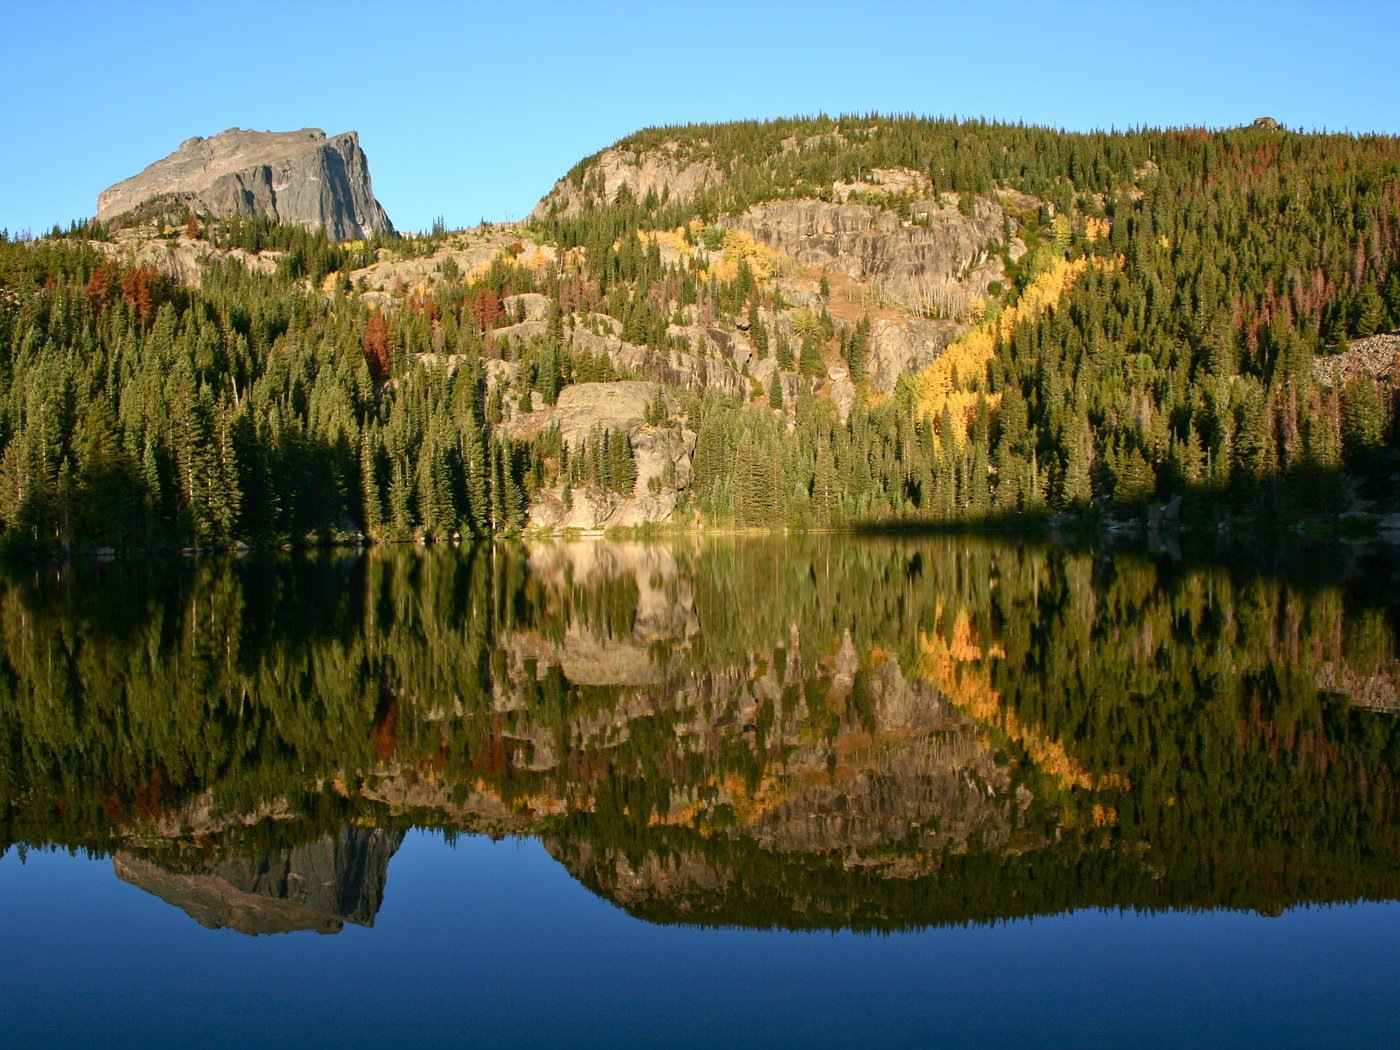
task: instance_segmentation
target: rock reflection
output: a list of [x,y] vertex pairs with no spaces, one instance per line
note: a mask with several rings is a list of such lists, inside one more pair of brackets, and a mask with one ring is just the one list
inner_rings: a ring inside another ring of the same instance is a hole
[[284,933],[306,930],[324,934],[338,933],[346,922],[370,928],[382,903],[389,861],[401,842],[403,833],[348,827],[335,836],[261,856],[240,855],[159,862],[122,850],[112,858],[118,877],[183,910],[206,928],[229,928],[248,935]]
[[536,837],[587,886],[650,921],[873,929],[1001,919],[1085,907],[1277,909],[1298,902],[1400,897],[1396,619],[1393,559],[1323,547],[1273,559],[1267,571],[1238,558],[1202,560],[945,538],[913,541],[817,538],[656,544],[584,542],[179,563],[120,563],[27,570],[0,587],[0,785],[7,801],[0,846],[80,848],[113,855],[118,875],[212,925],[259,933],[371,924],[383,896],[388,863],[406,828]]

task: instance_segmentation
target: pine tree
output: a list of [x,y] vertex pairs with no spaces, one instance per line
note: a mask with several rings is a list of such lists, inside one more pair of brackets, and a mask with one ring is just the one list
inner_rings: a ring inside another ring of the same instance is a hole
[[1069,438],[1060,490],[1060,501],[1063,506],[1074,509],[1084,509],[1089,506],[1092,498],[1091,470],[1092,462],[1092,441],[1088,420],[1072,422],[1068,428]]
[[1151,466],[1138,448],[1132,447],[1118,453],[1111,464],[1113,476],[1112,496],[1116,505],[1125,510],[1135,511],[1144,508],[1155,494],[1156,480]]
[[363,528],[366,534],[373,536],[378,532],[384,517],[382,492],[379,480],[379,466],[380,444],[376,428],[366,428],[362,433],[360,452],[361,482],[361,505],[363,509]]
[[1341,407],[1341,431],[1343,452],[1347,464],[1356,467],[1365,467],[1384,446],[1387,427],[1386,408],[1376,383],[1364,376],[1355,376],[1347,381],[1342,390]]
[[778,367],[781,371],[791,371],[793,367],[793,359],[791,346],[785,334],[779,331],[777,338],[775,355]]

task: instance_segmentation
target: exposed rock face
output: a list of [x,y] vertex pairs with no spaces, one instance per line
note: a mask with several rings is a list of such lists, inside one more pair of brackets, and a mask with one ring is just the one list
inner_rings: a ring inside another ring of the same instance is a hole
[[892,393],[901,374],[918,372],[936,359],[962,328],[953,322],[912,319],[902,322],[878,319],[871,325],[866,371],[873,385],[884,393]]
[[[537,670],[557,664],[569,681],[594,686],[634,686],[648,691],[661,684],[672,667],[657,658],[651,643],[664,638],[675,652],[684,649],[701,633],[690,581],[679,569],[673,553],[663,546],[641,543],[552,542],[532,545],[529,556],[530,572],[551,587],[602,587],[607,581],[630,580],[636,591],[636,613],[628,631],[603,641],[584,624],[572,621],[560,637],[523,632],[513,637],[509,648],[512,676],[523,676],[526,661],[534,660]],[[514,681],[499,682],[496,703],[500,710],[529,710],[522,691]],[[597,712],[580,718],[577,731],[591,738],[605,725],[624,731],[615,714]],[[656,702],[646,694],[621,702],[632,715],[649,713]],[[542,755],[551,744],[542,733],[533,739],[535,755]]]
[[[996,750],[985,731],[925,683],[905,679],[895,660],[886,660],[868,680],[876,729],[867,747],[872,753],[852,775],[836,779],[819,775],[824,757],[820,748],[796,748],[788,766],[809,773],[790,797],[760,814],[748,831],[764,848],[779,851],[837,852],[874,846],[916,834],[925,850],[964,852],[974,838],[987,848],[1005,849],[1023,818],[1016,810],[1029,802],[1029,793],[1013,787],[1009,770],[996,762]],[[839,668],[832,685],[834,695],[850,689],[851,675],[841,675]],[[838,740],[838,753],[846,742]]]
[[978,197],[969,216],[943,202],[920,202],[913,207],[914,221],[905,225],[896,213],[873,205],[827,203],[813,200],[777,201],[756,205],[742,215],[724,222],[802,264],[838,274],[869,288],[876,295],[917,311],[932,311],[955,318],[964,314],[972,301],[985,296],[989,284],[1004,277],[1000,259],[990,250],[1005,234],[1006,215],[997,203]]
[[369,301],[391,307],[397,302],[394,294],[440,280],[449,267],[455,268],[459,277],[481,272],[505,249],[520,238],[521,234],[517,226],[477,228],[458,235],[433,254],[402,258],[394,251],[380,250],[381,259],[371,265],[352,271],[349,276],[352,284]]
[[[180,283],[190,287],[200,287],[205,272],[210,264],[231,259],[251,271],[270,274],[275,272],[284,253],[273,251],[250,253],[239,248],[219,249],[204,240],[193,240],[183,235],[173,240],[156,239],[144,241],[135,251],[134,260],[137,264],[153,266]],[[92,241],[93,248],[105,254],[119,256],[130,251],[125,244],[106,241]]]
[[329,139],[319,128],[290,132],[256,132],[234,128],[207,139],[196,136],[187,140],[173,153],[99,194],[97,216],[102,221],[113,219],[156,197],[168,197],[199,212],[220,217],[261,217],[311,228],[323,228],[332,239],[339,240],[392,232],[393,227],[373,193],[367,161],[353,130]]
[[574,449],[598,430],[628,435],[638,475],[632,494],[577,489],[566,503],[561,489],[540,494],[530,505],[530,522],[538,527],[590,529],[633,526],[666,520],[676,506],[679,491],[689,485],[696,434],[668,427],[643,425],[648,408],[662,392],[658,383],[622,380],[618,382],[573,384],[561,390],[556,406],[543,408],[511,421],[515,436],[531,436],[556,425],[565,444]]
[[540,293],[522,293],[505,297],[502,301],[502,307],[508,316],[514,317],[518,312],[523,313],[525,321],[543,321],[548,317],[550,298]]
[[659,385],[651,382],[624,381],[619,382],[571,384],[560,391],[557,402],[553,408],[534,413],[533,425],[545,430],[551,425],[557,425],[566,444],[573,445],[588,438],[593,429],[628,432],[645,418],[648,408],[661,392]]
[[[691,352],[679,351],[662,352],[649,347],[626,342],[616,335],[597,335],[585,329],[575,329],[570,340],[574,351],[587,350],[595,354],[606,353],[614,364],[638,374],[653,376],[667,384],[698,390],[714,389],[743,398],[750,385],[738,369],[725,361],[722,351],[708,337],[693,341]],[[673,327],[671,335],[681,331]]]
[[717,185],[723,177],[717,168],[707,162],[690,160],[679,155],[677,143],[668,143],[659,149],[641,153],[613,148],[603,151],[592,165],[580,167],[557,183],[532,211],[531,218],[543,218],[553,214],[571,216],[580,213],[586,201],[611,202],[623,186],[640,202],[650,193],[672,200],[688,199],[707,186]]
[[118,877],[182,909],[207,928],[229,928],[251,935],[310,930],[325,934],[338,932],[345,922],[370,927],[382,903],[388,865],[402,838],[402,833],[349,827],[336,836],[265,857],[229,857],[198,865],[187,871],[175,871],[136,855],[119,852],[113,859]]
[[1347,696],[1355,706],[1390,714],[1400,714],[1400,661],[1388,667],[1382,666],[1370,675],[1360,674],[1344,666],[1329,662],[1319,668],[1315,679],[1318,690]]
[[[605,315],[593,314],[591,322],[596,331],[584,326],[567,327],[564,336],[565,344],[575,353],[584,352],[609,358],[617,368],[671,385],[697,390],[716,390],[742,399],[747,398],[753,389],[741,369],[754,358],[752,347],[745,338],[717,329],[708,329],[697,326],[670,326],[668,335],[690,341],[691,350],[659,351],[648,346],[626,342],[617,333],[621,325]],[[548,325],[529,311],[535,308],[527,295],[509,297],[512,310],[517,302],[524,301],[527,320],[493,330],[492,339],[499,345],[507,341],[520,345],[548,337]],[[767,378],[757,364],[751,366],[751,374],[758,378]]]

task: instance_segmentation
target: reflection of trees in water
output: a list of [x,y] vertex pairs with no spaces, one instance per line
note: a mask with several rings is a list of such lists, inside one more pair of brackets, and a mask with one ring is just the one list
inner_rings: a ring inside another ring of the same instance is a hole
[[649,917],[761,923],[891,925],[1020,914],[1086,904],[1277,906],[1295,900],[1397,894],[1395,776],[1400,738],[1389,704],[1397,676],[1395,608],[1372,600],[1391,562],[1370,562],[1359,582],[1312,551],[1260,570],[1238,559],[1191,563],[947,537],[895,542],[831,538],[374,550],[312,557],[50,566],[18,572],[0,591],[0,787],[8,801],[1,841],[119,850],[177,876],[169,858],[200,853],[212,867],[336,840],[351,823],[546,834],[551,849],[591,886]]

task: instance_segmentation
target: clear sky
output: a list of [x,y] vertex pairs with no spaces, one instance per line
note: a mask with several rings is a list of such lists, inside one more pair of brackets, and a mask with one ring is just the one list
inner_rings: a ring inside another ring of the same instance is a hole
[[1291,128],[1400,133],[1400,82],[1393,54],[1400,37],[1400,0],[1022,3],[871,0],[667,3],[551,2],[266,2],[14,0],[4,5],[4,56],[0,60],[0,228],[37,231],[95,213],[97,193],[174,150],[183,139],[229,128],[359,130],[380,200],[399,229],[427,229],[440,214],[450,227],[522,217],[574,162],[638,128],[661,124],[867,111],[974,116],[1076,129],[1174,125],[1232,126],[1268,114]]

